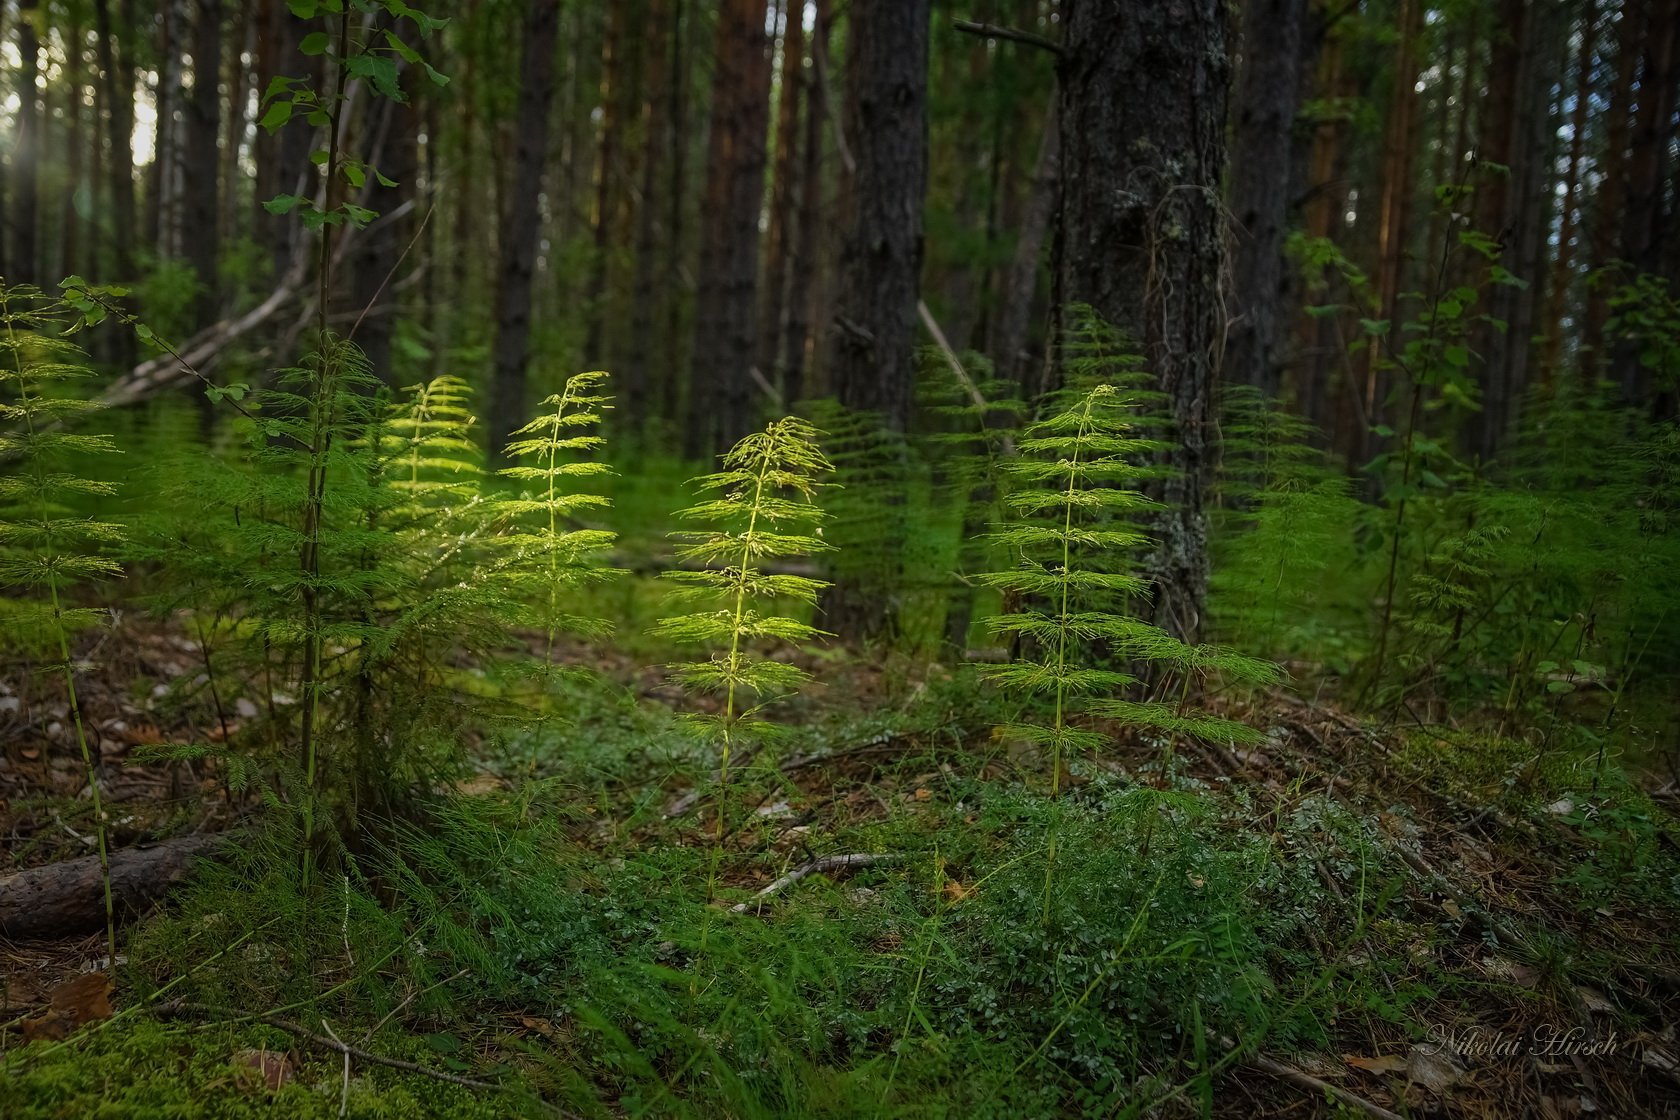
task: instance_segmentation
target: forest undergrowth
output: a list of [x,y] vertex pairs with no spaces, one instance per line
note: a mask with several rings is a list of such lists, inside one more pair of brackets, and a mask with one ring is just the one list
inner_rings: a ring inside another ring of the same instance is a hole
[[[1432,445],[1416,449],[1426,484],[1367,501],[1281,409],[1234,392],[1225,422],[1209,643],[1188,643],[1146,622],[1154,400],[1117,336],[1088,320],[1074,329],[1075,386],[1021,422],[1027,410],[929,377],[925,409],[945,434],[904,454],[841,443],[792,418],[740,443],[710,475],[648,451],[612,454],[609,381],[573,377],[516,437],[511,468],[484,471],[464,383],[335,390],[365,376],[349,347],[247,401],[233,440],[198,451],[179,408],[101,420],[142,469],[114,471],[74,449],[86,480],[46,467],[8,486],[8,583],[28,588],[76,574],[74,616],[8,598],[15,670],[5,677],[4,819],[14,870],[204,832],[230,837],[157,911],[86,940],[8,942],[0,1093],[17,1116],[432,1115],[1248,1115],[1305,1105],[1324,1115],[1665,1115],[1676,1100],[1677,887],[1671,654],[1676,449],[1671,425],[1639,425],[1598,400],[1548,402],[1547,443],[1496,483]],[[68,416],[74,355],[12,336],[15,415]],[[820,629],[830,571],[890,593],[894,623],[867,649],[832,641]],[[23,440],[13,453],[61,464],[63,447]]]

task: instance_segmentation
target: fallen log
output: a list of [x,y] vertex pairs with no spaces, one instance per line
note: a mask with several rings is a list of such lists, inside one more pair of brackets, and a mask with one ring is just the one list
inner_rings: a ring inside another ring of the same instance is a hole
[[[103,883],[98,855],[92,855],[19,871],[0,879],[0,937],[16,940],[39,940],[84,934],[103,929],[105,922]],[[189,872],[195,860],[228,839],[227,834],[197,834],[114,852],[111,856],[112,893],[120,920],[145,912]]]

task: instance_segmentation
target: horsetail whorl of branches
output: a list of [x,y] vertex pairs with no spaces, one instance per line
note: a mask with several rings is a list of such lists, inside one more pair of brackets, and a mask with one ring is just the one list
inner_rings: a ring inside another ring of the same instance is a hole
[[603,370],[572,375],[561,392],[544,399],[539,416],[515,431],[505,453],[512,459],[532,461],[503,468],[499,474],[529,486],[519,497],[501,501],[498,511],[511,527],[501,540],[510,553],[504,571],[515,590],[531,594],[543,604],[542,621],[546,636],[545,663],[552,667],[555,638],[560,631],[589,635],[605,633],[608,623],[565,611],[562,596],[567,589],[612,576],[614,571],[595,562],[595,557],[616,541],[616,533],[574,525],[579,515],[611,505],[607,496],[579,491],[577,482],[612,474],[609,464],[585,457],[599,451],[607,441],[597,430],[611,398],[596,392],[608,376]]
[[819,432],[805,420],[789,416],[742,440],[721,458],[724,470],[698,478],[692,483],[705,499],[677,513],[681,519],[708,527],[675,533],[678,560],[693,567],[664,572],[663,578],[677,585],[680,601],[711,607],[662,619],[655,632],[680,644],[709,647],[710,658],[673,666],[673,675],[689,691],[721,698],[722,711],[689,715],[688,720],[721,749],[721,785],[727,786],[732,749],[738,741],[763,738],[774,729],[760,714],[768,704],[795,691],[809,676],[801,667],[760,655],[753,646],[766,640],[797,644],[828,635],[809,623],[775,612],[777,599],[814,605],[826,582],[801,575],[766,571],[763,564],[830,550],[819,534],[824,512],[813,501],[822,477],[833,468],[816,444]]
[[0,423],[10,430],[0,435],[0,457],[16,456],[25,465],[21,471],[0,478],[0,584],[31,589],[44,600],[23,606],[21,628],[51,648],[65,684],[68,716],[75,732],[93,810],[103,887],[109,968],[116,965],[115,921],[107,829],[98,772],[79,701],[71,642],[72,632],[97,620],[101,611],[67,606],[63,593],[73,584],[120,574],[122,568],[103,552],[124,538],[118,525],[78,515],[74,506],[81,501],[115,494],[110,483],[80,477],[69,468],[74,457],[119,453],[109,436],[69,431],[66,424],[99,405],[59,393],[67,383],[89,376],[81,351],[65,340],[45,333],[46,328],[75,329],[65,307],[32,287],[0,287],[0,393]]

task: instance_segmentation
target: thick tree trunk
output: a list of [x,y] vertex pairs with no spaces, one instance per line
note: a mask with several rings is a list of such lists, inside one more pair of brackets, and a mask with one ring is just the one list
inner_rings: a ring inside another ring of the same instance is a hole
[[1067,0],[1063,7],[1064,43],[1060,65],[1061,207],[1055,249],[1055,307],[1081,302],[1136,340],[1161,390],[1175,430],[1163,464],[1173,471],[1157,493],[1166,507],[1154,526],[1157,545],[1149,567],[1155,586],[1153,618],[1175,635],[1194,641],[1202,625],[1208,567],[1204,490],[1211,467],[1215,355],[1223,327],[1220,287],[1224,248],[1220,193],[1225,159],[1225,122],[1230,69],[1225,6],[1220,0],[1159,0],[1145,5],[1118,0]]
[[687,133],[689,84],[693,34],[684,35],[690,24],[687,0],[674,0],[671,28],[669,91],[669,185],[666,199],[669,211],[665,261],[668,289],[665,295],[665,324],[662,336],[660,383],[661,416],[674,421],[678,419],[681,400],[682,339],[686,337],[684,326],[687,286],[683,281],[686,252],[687,165],[690,140]]
[[632,34],[627,33],[626,22],[634,22],[639,30],[642,21],[631,12],[628,0],[621,0],[608,6],[602,50],[599,94],[601,113],[598,154],[596,164],[592,254],[589,286],[584,298],[589,302],[588,325],[582,360],[588,368],[607,368],[613,364],[604,343],[608,317],[615,311],[610,295],[610,257],[618,242],[617,231],[624,191],[621,166],[624,131],[629,99],[626,95],[626,57],[632,50]]
[[15,283],[40,283],[43,279],[37,241],[38,225],[39,152],[42,123],[41,103],[37,91],[39,68],[39,44],[35,26],[35,17],[39,8],[38,0],[19,0],[17,39],[20,61],[17,79],[20,101],[17,117],[15,141],[10,163],[13,194],[12,217],[12,248],[9,261],[11,273],[6,280]]
[[195,326],[202,327],[217,320],[221,299],[217,270],[219,251],[219,138],[221,117],[220,71],[222,56],[222,0],[195,0],[195,21],[192,45],[193,83],[187,106],[183,156],[187,170],[182,186],[183,255],[194,270],[200,285]]
[[[1617,259],[1621,246],[1621,235],[1628,176],[1628,152],[1633,124],[1634,81],[1640,67],[1640,48],[1646,26],[1645,8],[1638,3],[1622,5],[1615,57],[1615,78],[1604,111],[1602,167],[1599,188],[1595,193],[1591,240],[1590,268],[1605,269]],[[1590,384],[1602,374],[1609,363],[1603,338],[1609,313],[1609,283],[1607,278],[1589,286],[1581,329],[1583,369]]]
[[[92,855],[0,876],[0,937],[17,940],[55,939],[80,935],[103,929],[106,919],[100,857]],[[167,889],[188,874],[196,860],[229,840],[228,836],[192,835],[114,852],[110,858],[111,887],[119,918],[140,913],[161,900]]]
[[1599,9],[1597,0],[1587,0],[1579,22],[1579,40],[1575,74],[1574,101],[1570,122],[1570,147],[1563,187],[1560,198],[1561,222],[1557,253],[1553,263],[1544,325],[1545,341],[1540,373],[1553,383],[1560,374],[1571,290],[1575,280],[1574,265],[1579,231],[1582,227],[1580,187],[1590,102],[1593,95],[1593,62],[1597,41]]
[[753,426],[755,386],[751,373],[755,353],[759,250],[758,225],[762,201],[771,63],[766,30],[767,0],[722,0],[715,56],[699,283],[684,453],[695,459],[731,445]]
[[[853,0],[849,18],[845,139],[856,161],[850,184],[832,334],[831,368],[836,396],[843,407],[872,414],[890,432],[903,433],[909,429],[914,401],[914,353],[923,244],[923,212],[927,178],[927,129],[929,0]],[[888,606],[838,573],[824,601],[826,624],[845,639],[872,637],[891,625]],[[900,541],[880,541],[883,552],[892,556]]]
[[405,75],[406,103],[384,98],[377,102],[368,157],[373,166],[396,186],[386,186],[370,175],[359,203],[379,215],[358,235],[350,255],[351,273],[349,288],[354,336],[374,373],[393,385],[403,384],[391,362],[391,346],[399,299],[399,266],[407,265],[402,255],[412,237],[417,219],[412,215],[394,217],[402,206],[415,197],[415,182],[419,169],[418,137],[419,121],[414,98],[420,93],[412,71]]
[[1235,315],[1226,343],[1223,372],[1228,381],[1251,385],[1275,397],[1281,386],[1282,350],[1291,284],[1283,252],[1290,207],[1290,162],[1280,156],[1290,148],[1300,89],[1301,40],[1308,0],[1248,0],[1244,7],[1242,61],[1233,134],[1231,207],[1237,226],[1232,265],[1232,309]]
[[501,460],[510,433],[524,423],[527,406],[526,390],[533,275],[541,224],[540,197],[549,139],[549,113],[554,87],[554,58],[559,18],[559,0],[537,0],[529,7],[524,27],[512,189],[501,225],[493,372],[488,418],[492,456]]

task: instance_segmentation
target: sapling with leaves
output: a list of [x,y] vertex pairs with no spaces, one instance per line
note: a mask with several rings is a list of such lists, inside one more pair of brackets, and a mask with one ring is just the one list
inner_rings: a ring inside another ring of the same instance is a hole
[[108,831],[97,764],[89,740],[77,686],[77,664],[72,653],[72,634],[98,620],[100,611],[73,605],[67,594],[77,584],[120,574],[121,569],[107,551],[124,536],[117,525],[81,514],[79,504],[113,495],[115,489],[108,482],[82,477],[71,465],[76,458],[118,453],[110,437],[75,430],[74,422],[98,405],[67,393],[68,385],[90,375],[80,350],[55,333],[75,325],[67,307],[32,287],[0,287],[0,422],[0,457],[17,461],[19,469],[0,478],[0,586],[24,588],[36,598],[17,613],[21,630],[46,639],[64,684],[69,722],[76,738],[90,796],[103,885],[109,967],[115,967],[115,915],[110,873]]
[[[1103,746],[1107,737],[1090,723],[1096,716],[1174,736],[1192,736],[1223,742],[1254,741],[1259,734],[1242,725],[1190,709],[1191,685],[1216,672],[1256,682],[1278,680],[1277,667],[1214,646],[1190,646],[1128,613],[1127,604],[1149,594],[1149,582],[1138,573],[1134,553],[1149,542],[1138,523],[1155,505],[1132,485],[1142,476],[1138,463],[1156,444],[1133,433],[1129,419],[1136,405],[1129,392],[1105,383],[1063,395],[1049,415],[1028,428],[1019,443],[1020,457],[1007,466],[1014,480],[1006,503],[1016,518],[993,533],[992,540],[1018,560],[1012,569],[983,575],[984,582],[1004,592],[1006,611],[988,621],[992,631],[1023,646],[1023,653],[1008,664],[984,670],[991,681],[1036,703],[1027,715],[999,731],[1048,751],[1051,796],[1059,796],[1067,756]],[[1139,669],[1156,677],[1155,692],[1167,696],[1177,682],[1177,699],[1124,700],[1115,695],[1140,685]],[[1048,921],[1057,840],[1052,824],[1045,889],[1045,916]],[[1098,665],[1100,650],[1111,667]]]
[[822,629],[782,612],[778,604],[789,601],[813,607],[827,582],[803,575],[767,570],[766,565],[830,550],[819,534],[824,513],[814,500],[822,478],[834,469],[817,445],[818,431],[805,420],[788,416],[743,439],[722,456],[722,470],[693,480],[703,500],[678,512],[680,518],[706,527],[675,533],[677,559],[690,567],[665,572],[662,577],[677,587],[680,601],[699,608],[661,620],[655,632],[679,644],[708,648],[710,657],[673,666],[673,675],[689,692],[717,698],[720,710],[688,714],[687,722],[720,753],[714,860],[725,836],[731,766],[737,751],[772,737],[777,727],[763,715],[767,706],[794,693],[810,676],[801,667],[763,654],[761,646],[768,642],[795,646],[826,636]]

